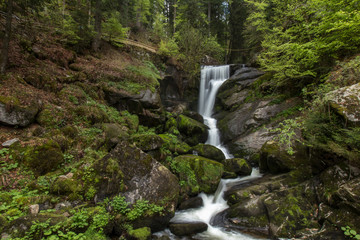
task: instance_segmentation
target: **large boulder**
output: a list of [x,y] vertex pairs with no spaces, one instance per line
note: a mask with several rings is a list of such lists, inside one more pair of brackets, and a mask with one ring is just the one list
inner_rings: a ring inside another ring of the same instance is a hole
[[360,122],[360,82],[351,86],[341,88],[331,92],[327,94],[327,98],[330,105],[334,110],[346,120],[346,122],[353,126],[359,126]]
[[163,146],[164,141],[161,137],[155,134],[135,134],[131,139],[136,145],[137,147],[146,152],[147,151],[156,150]]
[[235,158],[231,159],[227,159],[223,161],[225,171],[237,173],[235,174],[240,175],[242,176],[245,175],[250,175],[252,171],[252,167],[249,164],[245,159],[238,158]]
[[194,155],[182,155],[175,158],[174,157],[172,167],[177,173],[179,177],[180,182],[182,183],[181,188],[182,193],[192,196],[196,195],[201,192],[210,193],[214,193],[216,190],[221,178],[223,171],[223,166],[221,163],[202,157]]
[[160,97],[160,93],[156,87],[154,91],[147,89],[142,90],[135,94],[127,92],[122,89],[104,88],[105,98],[109,105],[115,107],[117,110],[122,111],[126,110],[141,117],[140,118],[140,123],[143,125],[152,127],[161,124],[165,119],[163,108]]
[[261,147],[260,160],[260,164],[259,164],[261,172],[269,172],[275,174],[282,173],[301,168],[304,169],[311,164],[306,152],[306,148],[302,144],[297,142],[293,142],[294,147],[293,148],[294,153],[288,151],[285,146],[281,144],[276,141],[269,141]]
[[171,173],[168,169],[152,158],[152,157],[133,145],[131,145],[127,142],[120,142],[110,153],[94,165],[98,175],[101,179],[96,186],[98,199],[103,199],[114,196],[120,193],[124,196],[127,202],[133,204],[138,200],[146,200],[150,203],[156,204],[164,207],[166,213],[149,216],[136,220],[134,224],[137,228],[148,226],[153,230],[159,230],[165,228],[168,222],[174,214],[179,194],[179,186],[177,177]]
[[225,159],[225,156],[221,150],[214,146],[207,144],[199,144],[192,148],[193,152],[194,151],[200,156],[214,160],[221,162],[222,161]]
[[13,98],[0,97],[0,124],[2,124],[12,126],[16,126],[25,127],[31,124],[35,120],[35,116],[36,116],[39,110],[38,106],[35,104],[28,106],[21,106],[17,99],[13,100],[11,99]]
[[25,164],[32,169],[35,173],[39,175],[43,175],[49,172],[56,170],[64,161],[64,157],[59,144],[54,141],[50,140],[42,144],[34,147],[27,147],[23,155],[23,159]]
[[208,127],[204,124],[184,115],[179,115],[177,119],[178,130],[179,130],[181,134],[185,136],[185,142],[192,146],[194,146],[198,144],[198,143],[205,142],[207,138],[208,134]]

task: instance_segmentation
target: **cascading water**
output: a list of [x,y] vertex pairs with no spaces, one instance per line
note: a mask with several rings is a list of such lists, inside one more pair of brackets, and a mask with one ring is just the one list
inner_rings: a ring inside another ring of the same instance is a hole
[[[192,239],[208,239],[231,240],[245,240],[256,239],[254,237],[222,228],[218,227],[213,227],[210,223],[212,218],[218,213],[229,207],[223,197],[223,193],[227,190],[227,186],[234,182],[238,183],[252,179],[257,178],[261,176],[258,170],[253,169],[252,174],[249,176],[235,179],[230,179],[226,180],[222,179],[215,194],[213,195],[207,195],[203,193],[199,195],[203,200],[204,204],[203,207],[196,209],[191,209],[177,212],[171,221],[176,222],[182,222],[201,221],[208,224],[208,231],[193,236]],[[209,135],[206,143],[213,145],[222,150],[226,158],[231,158],[233,157],[221,143],[220,138],[219,131],[216,126],[216,119],[212,118],[212,113],[215,102],[216,94],[221,85],[229,78],[229,66],[220,66],[214,67],[206,66],[202,68],[201,75],[201,81],[199,99],[199,113],[204,117],[204,122],[209,128]]]

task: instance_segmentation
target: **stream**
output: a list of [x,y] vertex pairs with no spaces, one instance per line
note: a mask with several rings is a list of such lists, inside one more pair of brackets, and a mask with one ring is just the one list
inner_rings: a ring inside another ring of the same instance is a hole
[[[208,226],[207,231],[192,236],[191,239],[206,239],[229,240],[242,240],[259,239],[249,235],[219,227],[213,226],[211,224],[211,220],[220,212],[228,208],[227,202],[223,197],[224,192],[232,185],[242,183],[240,182],[262,177],[257,168],[253,170],[250,176],[243,177],[239,177],[235,179],[222,179],[214,195],[208,195],[204,193],[198,194],[203,200],[204,205],[200,208],[177,211],[171,222],[187,222],[198,221],[205,222]],[[209,134],[206,143],[215,146],[221,150],[227,159],[233,157],[228,151],[225,146],[221,144],[219,131],[216,125],[217,121],[212,116],[214,106],[217,92],[221,86],[229,77],[229,68],[228,64],[223,66],[204,66],[201,71],[201,80],[198,106],[199,112],[204,117],[204,122],[209,128]],[[174,236],[168,229],[164,233],[172,239],[188,239]]]

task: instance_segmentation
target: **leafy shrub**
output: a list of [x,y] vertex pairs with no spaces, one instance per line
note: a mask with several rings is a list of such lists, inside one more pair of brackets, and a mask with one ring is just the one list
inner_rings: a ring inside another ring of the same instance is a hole
[[179,48],[177,44],[174,39],[169,39],[171,40],[165,41],[161,40],[159,47],[158,52],[160,55],[168,57],[172,57],[177,58],[177,57],[179,54]]

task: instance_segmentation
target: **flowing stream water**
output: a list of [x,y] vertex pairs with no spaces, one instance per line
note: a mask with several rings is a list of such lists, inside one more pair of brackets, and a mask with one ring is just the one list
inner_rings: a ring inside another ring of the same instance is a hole
[[[252,174],[246,177],[241,177],[234,179],[222,179],[215,194],[213,195],[209,195],[202,193],[199,195],[203,200],[204,204],[201,208],[184,210],[176,212],[172,222],[183,222],[200,221],[208,224],[208,230],[202,233],[195,235],[190,239],[205,239],[228,240],[244,240],[257,239],[252,236],[218,227],[211,226],[211,219],[218,213],[228,208],[227,202],[224,200],[223,195],[229,186],[233,184],[252,179],[261,177],[261,175],[257,169],[253,169]],[[226,158],[231,158],[233,157],[223,145],[221,144],[219,131],[216,125],[216,120],[212,116],[214,104],[215,104],[216,94],[221,85],[229,78],[229,65],[223,66],[206,66],[201,69],[201,81],[199,97],[199,113],[204,117],[204,122],[209,128],[209,135],[206,143],[213,145],[222,150]],[[177,239],[172,234],[168,233],[172,239]]]

